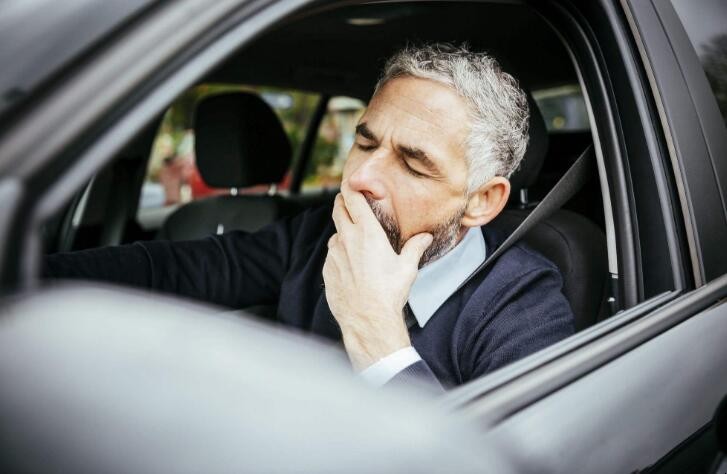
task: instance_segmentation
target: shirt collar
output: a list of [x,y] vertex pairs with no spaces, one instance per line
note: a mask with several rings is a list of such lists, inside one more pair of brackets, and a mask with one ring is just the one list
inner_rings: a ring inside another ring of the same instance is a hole
[[424,326],[439,308],[456,290],[463,281],[485,260],[486,254],[485,240],[480,227],[474,227],[469,229],[461,241],[451,250],[443,256],[420,269],[410,291],[408,302],[411,310],[420,327]]

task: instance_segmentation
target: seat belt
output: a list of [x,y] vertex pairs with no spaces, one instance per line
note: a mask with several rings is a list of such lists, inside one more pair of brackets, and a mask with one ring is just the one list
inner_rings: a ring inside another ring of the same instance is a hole
[[593,145],[589,145],[551,190],[523,221],[491,255],[471,273],[457,289],[458,290],[465,286],[469,281],[486,268],[515,243],[523,237],[536,225],[550,216],[558,210],[578,192],[589,178],[594,160],[592,161]]

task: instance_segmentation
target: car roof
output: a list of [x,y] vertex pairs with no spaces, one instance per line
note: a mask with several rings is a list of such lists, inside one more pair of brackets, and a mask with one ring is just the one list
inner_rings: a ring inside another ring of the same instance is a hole
[[368,99],[386,58],[405,44],[436,41],[467,42],[473,49],[487,51],[498,59],[502,66],[530,90],[577,82],[577,76],[567,50],[553,30],[532,7],[515,4],[464,2],[403,2],[399,3],[375,3],[310,9],[267,32],[208,76],[207,82],[242,83],[268,85]]

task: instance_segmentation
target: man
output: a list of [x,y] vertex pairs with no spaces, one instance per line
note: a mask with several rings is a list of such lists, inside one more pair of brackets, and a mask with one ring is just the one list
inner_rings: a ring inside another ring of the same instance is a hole
[[573,316],[561,291],[562,281],[554,265],[521,244],[512,247],[487,269],[462,285],[480,263],[502,242],[502,237],[485,226],[503,210],[510,192],[508,177],[522,160],[528,140],[528,111],[526,97],[513,78],[502,71],[491,57],[448,44],[403,49],[389,60],[368,107],[356,129],[356,137],[344,169],[341,191],[331,208],[318,209],[274,224],[254,233],[235,232],[191,242],[149,242],[47,257],[45,273],[50,276],[90,277],[172,292],[236,308],[278,303],[278,319],[284,323],[342,341],[355,370],[375,385],[418,378],[446,388],[467,382],[572,334]]

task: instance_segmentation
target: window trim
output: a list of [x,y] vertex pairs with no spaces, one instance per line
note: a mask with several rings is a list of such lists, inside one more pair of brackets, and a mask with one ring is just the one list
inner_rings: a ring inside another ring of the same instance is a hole
[[293,172],[290,189],[291,193],[295,195],[300,194],[303,181],[305,177],[305,173],[312,156],[312,152],[323,120],[327,112],[328,104],[331,98],[331,95],[322,94],[307,127],[306,134],[296,157]]
[[[621,0],[624,11],[646,73],[651,94],[654,98],[660,124],[666,140],[670,166],[675,182],[677,202],[682,215],[681,227],[685,236],[688,253],[684,258],[684,268],[691,267],[691,276],[694,286],[700,286],[716,276],[715,271],[707,268],[720,261],[723,247],[717,242],[727,240],[727,226],[717,230],[712,216],[703,210],[715,208],[712,203],[722,201],[717,189],[714,169],[699,119],[699,112],[696,108],[681,66],[665,29],[663,16],[671,8],[671,22],[682,28],[683,40],[689,41],[671,5],[663,6],[660,13],[652,2],[636,2],[629,0]],[[682,75],[674,75],[673,71],[682,71]],[[715,184],[706,178],[714,178]]]

